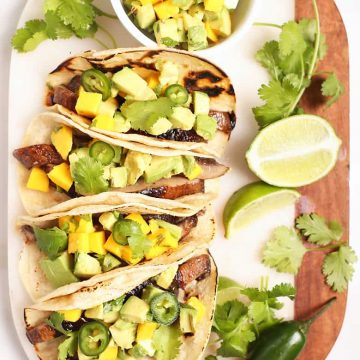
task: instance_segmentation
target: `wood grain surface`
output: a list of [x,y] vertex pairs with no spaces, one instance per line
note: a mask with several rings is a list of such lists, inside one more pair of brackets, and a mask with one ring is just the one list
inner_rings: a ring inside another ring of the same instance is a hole
[[[349,67],[349,55],[346,31],[340,14],[333,0],[318,0],[322,32],[326,35],[328,47],[328,53],[325,59],[320,63],[318,71],[335,71],[345,87],[345,93],[338,102],[329,108],[326,107],[320,95],[320,79],[315,79],[314,84],[307,91],[302,101],[305,111],[319,115],[329,120],[342,140],[342,145],[336,167],[327,177],[311,185],[302,188],[301,192],[304,196],[299,205],[298,212],[305,212],[314,211],[328,218],[339,220],[345,229],[344,237],[348,240],[349,218]],[[297,295],[295,303],[295,318],[300,319],[305,318],[328,299],[336,295],[338,299],[331,309],[316,321],[311,328],[305,349],[298,360],[325,360],[338,336],[343,322],[346,306],[347,294],[335,294],[325,285],[321,267],[324,255],[314,252],[306,255],[300,271],[296,279]],[[304,17],[314,17],[311,0],[296,0],[296,19],[298,20]]]

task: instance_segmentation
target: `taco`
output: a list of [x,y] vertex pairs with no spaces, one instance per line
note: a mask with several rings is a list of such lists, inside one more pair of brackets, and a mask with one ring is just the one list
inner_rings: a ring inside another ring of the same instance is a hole
[[42,217],[32,218],[27,216],[20,218],[18,225],[24,239],[24,247],[20,259],[20,273],[24,285],[34,302],[45,296],[56,296],[69,294],[85,286],[89,286],[113,277],[127,269],[162,264],[168,264],[188,256],[197,249],[207,247],[214,237],[215,229],[214,214],[210,206],[193,215],[189,216],[174,212],[170,215],[163,209],[150,207],[141,203],[130,203],[118,206],[97,205],[76,208],[68,212],[47,215]]
[[[208,342],[215,305],[217,278],[216,264],[208,253],[204,252],[168,266],[152,266],[146,274],[139,270],[128,274],[124,273],[117,278],[99,284],[94,287],[81,289],[76,293],[42,302],[25,309],[26,336],[34,346],[39,358],[43,360],[92,359],[106,360],[127,359],[160,359],[195,360],[200,359]],[[122,281],[126,275],[126,283]]]
[[216,196],[217,178],[226,173],[229,169],[212,158],[204,158],[163,149],[154,148],[152,152],[137,145],[131,144],[130,148],[122,146],[129,144],[103,135],[82,127],[71,120],[54,113],[43,113],[36,117],[30,124],[26,132],[22,148],[14,150],[13,155],[19,161],[18,178],[20,193],[24,207],[30,215],[37,216],[49,213],[62,212],[84,205],[104,204],[113,205],[139,201],[167,209],[182,209],[189,214],[197,212]]
[[66,60],[49,74],[46,85],[46,105],[55,111],[73,120],[84,128],[90,128],[97,132],[122,141],[140,143],[148,146],[190,151],[197,154],[204,154],[220,157],[236,123],[235,109],[236,103],[234,89],[227,75],[217,67],[208,61],[183,51],[164,49],[151,50],[139,47],[139,49],[116,49],[99,52],[89,51]]

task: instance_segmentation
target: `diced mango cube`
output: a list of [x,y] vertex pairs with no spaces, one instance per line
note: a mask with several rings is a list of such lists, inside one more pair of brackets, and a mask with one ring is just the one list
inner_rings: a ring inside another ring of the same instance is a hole
[[136,342],[153,339],[152,338],[154,333],[157,327],[157,323],[153,322],[145,322],[147,323],[139,324],[137,328]]
[[68,244],[68,253],[72,253],[79,252],[89,253],[90,251],[90,234],[86,233],[69,233]]
[[109,345],[99,356],[98,360],[115,360],[117,359],[118,351],[118,347],[116,346],[111,346]]
[[83,90],[79,92],[79,96],[75,107],[76,111],[79,115],[81,115],[92,118],[96,116],[98,113],[99,108],[102,101],[102,94],[99,93],[87,92]]
[[37,167],[33,167],[31,170],[26,186],[29,189],[36,190],[44,192],[48,192],[49,190],[49,179],[45,171]]
[[154,8],[155,11],[157,16],[160,20],[162,20],[170,18],[179,13],[179,7],[173,4],[170,0],[166,0],[155,5]]
[[145,235],[149,233],[150,232],[150,228],[146,221],[143,218],[140,213],[131,213],[124,219],[128,219],[132,220],[136,222],[140,225],[141,230]]
[[122,250],[121,258],[129,264],[134,265],[138,263],[143,259],[141,258],[134,258],[130,246],[126,245],[127,246],[122,246]]
[[178,242],[176,238],[172,236],[169,230],[164,228],[159,228],[158,230],[148,236],[149,239],[153,242],[154,246],[158,245],[163,246],[174,248],[178,247]]
[[151,233],[155,233],[158,229],[159,231],[159,226],[156,220],[152,219],[149,222],[150,231]]
[[111,97],[105,101],[106,102],[102,101],[99,107],[98,114],[96,115],[106,115],[110,117],[110,118],[114,117],[116,111],[118,107],[118,102],[115,98],[111,98]]
[[66,231],[70,233],[76,232],[77,227],[77,223],[76,222],[72,216],[62,216],[64,217],[60,217],[58,221],[60,229],[64,229],[64,227]]
[[115,127],[115,119],[106,114],[98,114],[93,120],[91,126],[97,128],[110,131],[114,131]]
[[121,258],[122,252],[122,246],[115,242],[111,234],[104,245],[105,250],[115,255],[119,258]]
[[64,316],[64,320],[67,321],[72,322],[76,322],[80,319],[82,312],[82,310],[80,309],[75,309],[71,310],[65,310],[57,311]]
[[218,42],[218,37],[217,35],[211,27],[209,23],[210,22],[205,22],[205,28],[207,33],[207,37],[212,41],[214,42]]
[[187,304],[191,306],[197,310],[197,315],[196,320],[199,321],[203,318],[206,312],[206,308],[204,304],[196,297],[192,297],[188,299]]
[[204,0],[204,6],[206,11],[210,11],[217,12],[221,11],[221,10],[224,6],[224,0]]
[[68,191],[71,187],[73,183],[73,180],[71,176],[70,169],[69,165],[65,162],[61,164],[54,166],[52,170],[48,173],[48,177],[57,185],[66,191]]
[[160,82],[159,81],[159,76],[157,75],[152,75],[147,79],[148,83],[148,86],[153,90],[158,86]]
[[65,161],[66,160],[72,148],[73,144],[73,133],[71,128],[67,126],[62,126],[62,127],[58,129],[53,131],[51,134],[51,141],[57,151],[62,157]]
[[95,230],[94,225],[93,227],[92,216],[90,215],[86,216],[82,216],[76,217],[77,222],[78,220],[78,225],[76,231],[76,232],[83,233],[93,233]]
[[144,5],[151,4],[155,4],[163,0],[140,0],[141,4]]
[[105,233],[104,231],[100,231],[98,232],[94,232],[90,234],[89,233],[90,247],[90,252],[96,253],[101,255],[105,255],[106,253],[106,249],[104,248],[105,242]]
[[167,251],[168,249],[168,247],[162,246],[153,246],[145,255],[146,260],[150,260],[155,258],[161,255]]

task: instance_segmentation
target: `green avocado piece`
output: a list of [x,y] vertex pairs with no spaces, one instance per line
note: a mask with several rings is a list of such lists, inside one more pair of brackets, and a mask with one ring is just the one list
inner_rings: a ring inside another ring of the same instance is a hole
[[120,266],[122,262],[108,252],[104,257],[102,266],[103,272],[106,272],[116,268]]
[[121,319],[118,319],[114,325],[110,326],[109,330],[111,334],[113,339],[118,346],[123,349],[129,349],[133,347],[133,343],[135,340],[136,336],[137,324],[125,321]]
[[202,21],[204,17],[205,11],[203,4],[194,4],[189,8],[188,12],[191,16],[200,21]]
[[142,341],[136,344],[133,348],[129,350],[129,354],[135,358],[143,358],[149,356],[149,357],[153,357],[155,353],[155,350],[152,343],[152,339],[148,340]]
[[138,180],[144,173],[145,169],[147,169],[150,164],[152,160],[152,156],[148,154],[138,152],[129,150],[126,156],[125,160],[124,165],[127,169],[128,176],[127,181],[127,185],[134,185]]
[[100,224],[102,225],[105,230],[112,231],[112,228],[115,223],[118,219],[118,213],[111,212],[107,212],[100,215],[99,220]]
[[122,151],[122,147],[113,145],[111,145],[114,150],[115,154],[113,159],[112,160],[113,163],[117,163],[117,164],[121,162]]
[[182,230],[181,227],[178,226],[168,222],[161,220],[156,220],[156,223],[162,228],[168,230],[173,237],[178,240],[180,239],[182,234]]
[[178,265],[176,265],[170,267],[159,275],[157,278],[156,283],[161,287],[165,289],[168,289],[172,283],[176,275],[178,269]]
[[85,253],[79,253],[76,258],[75,263],[74,270],[74,274],[79,277],[87,279],[102,272],[100,262],[92,256]]
[[88,309],[85,312],[85,317],[88,318],[93,319],[97,319],[102,320],[104,316],[103,311],[103,304],[100,304],[96,306]]
[[195,115],[204,114],[208,115],[208,114],[210,110],[210,99],[208,94],[203,92],[197,91],[196,90],[193,94],[193,98],[194,108]]
[[194,0],[172,0],[171,2],[175,5],[177,5],[180,9],[184,10],[188,10],[195,2]]
[[174,128],[178,128],[184,130],[191,130],[193,127],[195,123],[196,118],[195,116],[190,109],[183,107],[178,106],[173,108],[173,112],[170,117],[169,119],[172,124]]
[[156,15],[153,7],[151,3],[150,3],[139,7],[136,12],[136,19],[138,24],[141,29],[145,29],[151,26],[156,20]]
[[193,156],[186,155],[184,156],[183,157],[183,162],[184,170],[183,172],[186,177],[190,180],[192,180],[196,178],[201,174],[202,170],[201,166],[197,163],[195,157]]
[[103,309],[104,314],[103,321],[107,323],[113,323],[119,319],[120,314],[120,310],[123,305],[124,300],[124,296],[121,296],[121,297],[105,303],[103,305],[104,311]]
[[143,300],[135,296],[131,296],[125,303],[122,307],[120,311],[120,316],[122,320],[131,322],[136,323],[142,323],[146,322],[148,313],[150,308],[148,304]]
[[127,354],[125,351],[126,350],[119,349],[117,357],[117,360],[136,360],[136,358]]
[[114,188],[122,188],[127,186],[128,173],[127,169],[124,165],[123,167],[114,167],[110,169],[110,175],[111,187]]
[[231,33],[231,19],[229,10],[225,7],[224,6],[220,12],[214,12],[206,11],[205,13],[205,17],[209,23],[212,29],[216,30],[221,36],[226,37],[230,35]]
[[149,304],[154,297],[164,292],[164,291],[154,286],[150,285],[149,285],[145,287],[142,294],[142,298],[145,302]]
[[153,28],[155,37],[158,44],[167,46],[168,47],[174,47],[178,45],[180,40],[179,36],[178,27],[178,23],[176,19],[170,18],[171,19],[159,20],[155,23]]
[[196,324],[197,310],[194,308],[188,305],[182,305],[180,309],[180,329],[182,333],[187,334],[194,334],[195,332]]
[[44,259],[40,260],[40,266],[46,277],[53,287],[57,288],[61,286],[80,281],[73,273],[71,269],[72,269],[72,265],[71,256],[66,252],[60,255],[60,256],[53,260],[48,259]]
[[181,43],[186,41],[186,36],[184,24],[184,20],[180,17],[179,17],[175,20],[177,20],[177,25],[178,37],[178,41]]
[[182,161],[181,156],[164,157],[160,156],[156,156],[152,156],[150,165],[145,169],[144,175],[144,179],[146,183],[153,183],[161,179],[170,177],[176,173],[180,173],[182,169]]
[[213,117],[203,114],[199,114],[201,115],[197,115],[195,125],[195,130],[197,134],[207,140],[211,140],[215,135],[217,127],[217,122]]
[[163,117],[162,117],[155,119],[154,117],[150,117],[146,122],[145,129],[146,127],[146,132],[150,133],[149,134],[157,136],[161,134],[165,133],[171,129],[172,128],[172,124],[167,118]]
[[189,51],[198,50],[204,49],[208,47],[207,34],[204,23],[201,23],[201,24],[194,26],[189,27],[188,32],[188,49]]
[[116,112],[114,118],[114,131],[117,132],[124,133],[128,132],[131,128],[131,124],[129,120],[125,119],[125,118],[120,112]]

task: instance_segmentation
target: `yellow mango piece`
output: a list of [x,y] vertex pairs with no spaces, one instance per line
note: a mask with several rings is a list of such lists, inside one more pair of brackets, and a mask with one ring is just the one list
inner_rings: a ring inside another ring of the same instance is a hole
[[122,251],[121,258],[129,264],[134,265],[138,263],[143,259],[141,258],[133,258],[132,250],[131,250],[130,246],[126,245],[127,246],[122,246]]
[[64,316],[64,319],[65,321],[76,322],[80,319],[82,312],[82,310],[80,309],[75,309],[71,310],[65,310],[57,311]]
[[204,6],[206,11],[210,11],[217,12],[221,11],[221,10],[224,6],[224,0],[204,0]]
[[65,162],[61,164],[53,167],[53,169],[48,173],[48,177],[57,185],[66,191],[68,191],[72,185],[73,184],[73,180],[71,176],[70,169],[69,165]]
[[144,5],[151,4],[155,4],[163,0],[140,0],[141,4]]
[[162,2],[155,5],[154,9],[158,18],[161,20],[170,18],[179,13],[179,7],[173,4],[170,0],[167,0]]
[[82,115],[91,118],[95,117],[98,113],[99,108],[102,101],[102,94],[98,93],[88,92],[82,90],[80,91],[79,92],[79,96],[75,107],[76,111],[79,115]]
[[106,102],[102,101],[99,107],[98,114],[96,115],[106,115],[110,117],[111,119],[115,114],[115,112],[118,107],[118,102],[115,98],[111,98],[111,97],[105,101]]
[[152,338],[154,333],[157,327],[157,324],[154,322],[145,322],[147,323],[139,324],[137,328],[136,342],[153,339]]
[[89,253],[90,251],[90,234],[86,233],[69,233],[68,242],[68,253],[72,253],[79,252]]
[[77,225],[72,216],[64,216],[59,218],[58,222],[61,229],[67,226],[68,226],[67,232],[72,233],[76,232]]
[[149,222],[149,226],[151,234],[152,233],[154,233],[159,230],[159,226],[156,220],[152,219]]
[[45,171],[37,167],[33,167],[31,170],[26,186],[29,189],[36,190],[44,192],[48,192],[49,190],[49,179]]
[[56,130],[51,133],[51,141],[57,151],[62,157],[65,161],[66,160],[72,148],[73,144],[73,135],[71,127],[63,126],[62,127]]
[[105,233],[104,231],[100,231],[98,232],[94,232],[90,234],[89,235],[90,248],[90,252],[96,253],[101,255],[105,255],[106,253],[106,249],[104,248],[105,242]]
[[119,258],[121,258],[122,254],[122,246],[115,242],[111,234],[104,245],[105,250],[113,254]]
[[117,358],[118,351],[118,347],[116,346],[110,346],[110,345],[99,355],[98,360],[116,360]]
[[114,131],[115,127],[115,122],[114,118],[106,114],[98,114],[93,120],[91,127],[95,127],[101,129],[110,131]]
[[204,304],[196,297],[192,297],[188,299],[187,304],[191,306],[197,310],[197,315],[196,320],[197,322],[201,320],[204,316],[206,312],[206,308]]
[[168,249],[168,247],[162,246],[153,246],[145,255],[146,260],[150,260],[155,258],[161,255],[167,251]]
[[150,231],[150,227],[140,214],[136,213],[131,213],[124,219],[129,219],[134,221],[138,223],[140,226],[141,230],[145,235],[149,233]]
[[148,86],[153,90],[158,86],[160,82],[159,81],[159,76],[157,75],[153,75],[151,76],[147,79],[148,83]]
[[155,245],[164,246],[174,248],[178,247],[178,242],[171,234],[168,229],[163,228],[159,228],[158,230],[153,233],[151,233],[148,237],[153,243]]
[[92,221],[92,216],[90,215],[85,218],[80,216],[78,218],[77,216],[78,225],[76,231],[80,233],[91,233],[95,232],[95,230]]
[[207,37],[212,41],[214,42],[218,42],[218,37],[217,35],[211,27],[209,23],[210,22],[205,22],[205,28],[207,33]]

